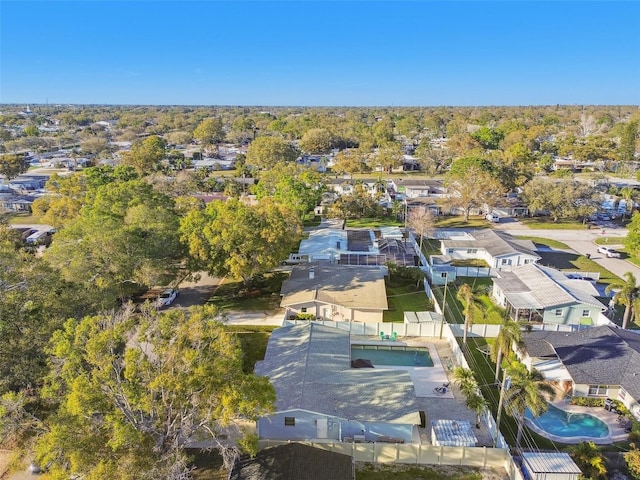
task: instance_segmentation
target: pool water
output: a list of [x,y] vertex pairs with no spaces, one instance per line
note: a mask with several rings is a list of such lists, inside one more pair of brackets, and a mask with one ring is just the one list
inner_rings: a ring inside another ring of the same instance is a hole
[[351,360],[360,359],[367,359],[371,361],[374,366],[402,366],[425,367],[433,367],[434,364],[427,348],[413,347],[400,347],[361,345],[351,345]]
[[572,413],[559,409],[549,404],[547,412],[535,418],[528,409],[524,416],[545,432],[562,437],[584,437],[599,438],[607,436],[609,432],[608,426],[598,418],[588,414]]

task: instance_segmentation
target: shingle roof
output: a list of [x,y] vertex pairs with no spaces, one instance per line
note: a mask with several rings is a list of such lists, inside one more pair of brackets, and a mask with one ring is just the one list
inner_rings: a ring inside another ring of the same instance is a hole
[[614,328],[607,326],[599,326],[572,332],[561,332],[539,331],[523,334],[523,340],[527,353],[533,357],[549,356],[550,350],[554,351],[570,374],[574,382],[580,384],[621,385],[636,399],[640,399],[640,335],[631,331]]
[[284,327],[274,330],[270,338],[264,360],[256,364],[255,374],[268,376],[276,389],[278,411],[300,409],[362,421],[420,424],[420,420],[412,380],[407,372],[395,370],[362,369],[352,369],[350,365],[350,337],[348,332],[310,322],[306,324]]
[[229,476],[229,480],[352,480],[353,478],[352,460],[350,456],[297,443],[292,443],[273,447],[266,448],[258,452],[254,458],[244,457],[235,463]]
[[[286,306],[315,301],[344,306],[350,308],[359,308],[373,310],[384,310],[388,309],[384,280],[384,276],[379,267],[357,267],[343,266],[327,263],[310,263],[293,266],[290,278],[283,282],[281,293],[283,297],[281,305]],[[312,270],[313,278],[309,277]]]
[[494,282],[498,285],[511,305],[517,308],[532,308],[541,309],[577,303],[581,303],[603,309],[607,308],[595,298],[597,291],[590,283],[582,280],[573,280],[566,277],[562,272],[535,264],[527,264],[513,269],[511,272],[500,272],[500,277],[494,278]]
[[448,248],[482,248],[495,258],[501,256],[519,253],[525,254],[540,258],[535,251],[535,247],[532,241],[524,240],[517,240],[504,232],[497,231],[490,229],[477,229],[470,232],[472,237],[465,239],[459,238],[442,240],[444,246]]

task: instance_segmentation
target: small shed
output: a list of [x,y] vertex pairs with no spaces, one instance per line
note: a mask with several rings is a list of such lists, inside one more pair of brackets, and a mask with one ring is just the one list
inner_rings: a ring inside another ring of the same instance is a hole
[[431,420],[432,442],[433,446],[458,446],[475,447],[477,444],[477,438],[474,433],[470,422],[466,421],[441,419]]
[[582,472],[571,458],[568,453],[561,452],[545,453],[526,452],[522,454],[522,466],[526,477],[535,480],[578,480]]

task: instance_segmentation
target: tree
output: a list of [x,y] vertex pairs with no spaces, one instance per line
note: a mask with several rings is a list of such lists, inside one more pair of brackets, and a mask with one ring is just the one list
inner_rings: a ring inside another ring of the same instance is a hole
[[311,153],[327,153],[331,150],[333,141],[331,133],[326,128],[314,128],[306,131],[300,140],[300,147],[303,151]]
[[630,162],[635,159],[636,145],[639,136],[638,121],[634,120],[626,124],[623,129],[620,138],[617,155],[618,160],[625,162]]
[[150,185],[139,180],[107,184],[97,188],[94,197],[84,205],[79,216],[68,223],[55,236],[44,257],[49,263],[59,269],[65,278],[91,291],[98,290],[105,299],[125,298],[146,287],[166,284],[176,276],[186,252],[179,240],[179,221],[172,198],[155,191]]
[[483,316],[482,307],[483,306],[478,297],[478,292],[474,291],[470,284],[464,283],[458,290],[456,295],[459,301],[461,301],[465,306],[463,310],[465,317],[463,336],[463,344],[466,344],[468,331],[478,317],[478,315]]
[[624,454],[624,456],[627,466],[628,471],[632,478],[638,480],[640,479],[640,450],[632,443],[632,449]]
[[334,158],[334,163],[331,169],[335,174],[346,173],[351,175],[355,173],[367,173],[370,169],[367,165],[358,149],[345,149],[337,153]]
[[193,268],[205,269],[213,275],[222,276],[228,275],[241,280],[247,286],[254,277],[279,265],[298,243],[301,233],[300,218],[287,207],[276,203],[264,197],[257,205],[248,205],[236,199],[230,199],[225,202],[215,201],[208,204],[205,209],[193,209],[181,221],[180,231],[183,241],[188,247]]
[[623,317],[622,328],[626,330],[635,301],[640,296],[640,290],[637,285],[637,281],[632,272],[627,272],[623,275],[624,281],[611,283],[606,288],[604,293],[608,294],[615,290],[612,300],[615,304],[620,304],[625,306],[625,309]]
[[72,283],[63,281],[58,272],[48,267],[42,260],[20,249],[10,235],[2,235],[0,242],[0,339],[0,395],[10,391],[16,392],[33,390],[41,385],[48,365],[44,349],[54,331],[61,327],[62,323],[66,318],[85,315],[93,311],[97,300],[84,290],[76,288]]
[[165,158],[166,152],[166,142],[163,138],[156,136],[150,136],[142,141],[133,144],[130,151],[123,153],[122,165],[132,166],[139,175],[143,175],[150,172],[161,160]]
[[67,478],[71,475],[79,475],[87,479],[108,478],[120,479],[145,478],[183,479],[188,472],[183,446],[187,440],[209,441],[218,447],[227,461],[235,455],[219,442],[221,430],[238,418],[253,419],[274,409],[275,393],[267,378],[243,373],[241,352],[238,341],[220,322],[220,313],[212,306],[189,311],[175,310],[161,314],[154,311],[146,311],[140,324],[129,309],[80,320],[71,319],[54,335],[49,353],[52,357],[52,368],[43,397],[58,407],[47,420],[48,431],[38,439],[36,449],[38,463],[50,465],[51,478]]
[[626,186],[621,189],[620,192],[621,197],[625,200],[625,209],[623,213],[623,219],[624,219],[628,211],[633,211],[634,207],[634,199],[636,195],[636,191],[633,187]]
[[246,164],[261,169],[269,169],[279,163],[285,163],[294,161],[298,156],[298,150],[288,142],[279,137],[267,136],[262,136],[254,140],[249,146],[246,157]]
[[269,196],[279,203],[296,211],[301,218],[315,207],[320,202],[324,188],[321,177],[319,173],[307,167],[289,163],[290,164],[278,164],[271,169],[260,172],[258,185],[253,188],[259,200]]
[[29,166],[26,161],[24,156],[16,154],[5,154],[0,157],[0,175],[4,176],[8,181],[27,171]]
[[376,164],[390,174],[392,169],[401,166],[404,157],[402,148],[398,143],[392,142],[387,142],[380,146],[374,160]]
[[200,122],[193,132],[193,137],[201,142],[206,147],[215,146],[217,152],[220,143],[225,139],[225,132],[221,118],[217,117],[218,118],[206,118]]
[[471,162],[467,165],[459,163],[460,159],[452,164],[452,168],[445,180],[445,184],[450,192],[448,202],[451,206],[463,209],[465,221],[468,220],[471,208],[484,208],[486,205],[491,206],[498,204],[504,195],[504,189],[500,182],[490,173],[487,170],[485,166],[479,165],[475,162]]
[[454,383],[459,386],[462,392],[467,396],[468,396],[477,391],[478,387],[477,383],[474,376],[473,371],[467,368],[461,367],[456,367],[453,372],[454,379]]
[[599,194],[594,188],[584,183],[569,179],[555,180],[551,181],[543,178],[535,178],[524,186],[523,196],[528,205],[531,212],[540,211],[547,211],[555,223],[561,218],[575,218],[585,220],[597,210]]
[[480,428],[482,416],[487,409],[489,405],[487,401],[480,393],[476,391],[468,395],[466,399],[466,407],[475,412],[476,416],[476,428]]
[[582,476],[594,480],[607,477],[606,459],[598,446],[593,441],[585,442],[583,441],[572,447],[571,448],[571,455],[582,472]]
[[417,209],[411,209],[408,216],[408,226],[412,228],[420,237],[419,248],[422,253],[423,238],[426,235],[432,234],[435,227],[435,218],[431,210],[425,207],[421,207]]
[[521,340],[522,332],[520,326],[517,322],[513,321],[505,312],[499,333],[495,341],[491,346],[490,352],[492,360],[496,362],[495,377],[495,381],[499,382],[499,374],[503,358],[506,353],[510,352],[514,342],[518,344]]
[[504,136],[503,132],[499,130],[486,127],[482,127],[471,135],[472,138],[477,141],[481,144],[483,148],[487,149],[494,150],[498,149],[499,144]]
[[523,431],[525,410],[529,409],[532,414],[537,417],[546,411],[548,407],[547,398],[555,398],[555,391],[552,386],[547,383],[541,373],[535,369],[530,372],[524,365],[516,361],[509,366],[508,373],[511,377],[511,382],[510,387],[505,393],[505,402],[506,410],[516,419],[518,426],[516,441],[516,447],[520,446]]

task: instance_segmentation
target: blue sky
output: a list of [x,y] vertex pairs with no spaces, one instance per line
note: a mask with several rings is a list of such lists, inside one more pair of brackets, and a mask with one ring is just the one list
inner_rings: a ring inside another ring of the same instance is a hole
[[147,104],[222,105],[378,106],[593,104],[640,104],[640,1],[468,1],[280,2],[258,1],[59,1],[1,0],[0,5],[0,103]]

